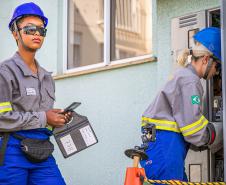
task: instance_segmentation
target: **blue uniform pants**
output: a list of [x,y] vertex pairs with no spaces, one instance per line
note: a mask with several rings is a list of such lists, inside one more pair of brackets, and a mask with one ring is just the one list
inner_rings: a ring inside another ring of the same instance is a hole
[[32,163],[27,160],[24,155],[20,149],[19,141],[17,141],[14,138],[10,137],[5,156],[4,165],[0,167],[0,185],[65,185],[65,183],[56,163],[55,159],[51,156],[45,161],[40,163]]
[[187,153],[189,146],[189,144],[185,142],[185,141],[182,135],[178,133],[168,131],[158,130],[156,132],[156,141],[154,142],[150,142],[149,145],[148,150],[147,148],[146,153],[148,156],[148,160],[144,160],[140,162],[142,167],[145,169],[145,172],[148,179],[157,180],[178,180],[187,181],[187,177],[185,173],[185,170],[184,163]]

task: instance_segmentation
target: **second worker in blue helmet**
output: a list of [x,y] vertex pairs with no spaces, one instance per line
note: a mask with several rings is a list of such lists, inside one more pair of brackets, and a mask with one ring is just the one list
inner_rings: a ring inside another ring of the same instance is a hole
[[[48,20],[39,6],[33,3],[24,3],[16,8],[9,23],[9,27],[18,47],[18,51],[10,58],[0,64],[0,141],[1,146],[0,169],[0,185],[38,185],[42,184],[55,185],[65,185],[65,182],[59,170],[55,160],[51,154],[53,150],[53,146],[48,138],[52,135],[52,127],[61,127],[71,119],[71,114],[62,114],[63,110],[59,109],[53,109],[53,105],[55,100],[55,86],[50,72],[41,67],[35,57],[37,51],[42,47],[47,31],[46,27],[48,23]],[[24,152],[25,151],[29,152],[25,147],[21,148],[22,140],[24,145],[27,138],[26,143],[31,145],[37,141],[43,143],[43,146],[38,147],[35,151],[31,148],[33,151],[32,155]]]
[[146,153],[148,156],[148,160],[141,161],[141,166],[144,167],[146,174],[149,179],[164,180],[177,180],[188,181],[187,177],[185,173],[185,159],[190,145],[194,148],[205,149],[209,148],[214,153],[222,147],[222,133],[223,135],[222,123],[213,123],[207,120],[203,114],[202,110],[203,100],[203,95],[204,91],[200,79],[203,78],[207,80],[211,78],[216,72],[221,62],[221,47],[220,28],[211,27],[198,31],[194,37],[196,44],[192,49],[185,49],[176,61],[183,67],[181,69],[177,70],[172,79],[167,82],[157,95],[153,102],[148,107],[142,115],[142,127],[148,124],[155,124],[156,128],[156,142],[148,142],[148,146]]

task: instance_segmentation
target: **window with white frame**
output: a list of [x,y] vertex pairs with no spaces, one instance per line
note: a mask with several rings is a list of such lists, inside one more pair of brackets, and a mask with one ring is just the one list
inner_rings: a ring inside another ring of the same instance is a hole
[[81,63],[81,46],[82,48],[81,41],[82,33],[76,32],[75,33],[73,36],[74,38],[72,39],[71,37],[68,49],[69,53],[73,53],[73,55],[70,55],[70,60],[69,58],[70,63],[69,61],[67,68],[69,69],[77,67],[80,67],[81,66],[80,61]]
[[103,62],[102,54],[103,36],[104,32],[103,31],[103,25],[99,25],[98,22],[100,18],[100,7],[99,3],[102,1],[96,0],[68,0],[68,14],[69,18],[68,23],[68,60],[67,69],[70,69],[89,65],[98,63]]
[[[78,67],[91,66],[97,64],[108,64],[117,60],[130,58],[147,55],[151,55],[151,38],[152,34],[151,29],[151,0],[74,0],[68,0],[68,30],[67,69],[80,68]],[[105,33],[105,30],[109,30],[109,33]],[[105,6],[107,2],[110,6]],[[105,19],[107,15],[110,19]],[[109,58],[109,61],[104,61]],[[109,29],[105,29],[109,27]]]

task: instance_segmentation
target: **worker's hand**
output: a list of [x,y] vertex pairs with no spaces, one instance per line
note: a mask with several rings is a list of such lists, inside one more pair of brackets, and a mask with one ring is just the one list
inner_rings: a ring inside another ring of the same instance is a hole
[[66,122],[64,123],[68,123],[72,118],[72,112],[66,112],[65,114],[64,112],[65,120]]
[[67,113],[63,114],[64,110],[60,109],[51,109],[47,111],[46,112],[46,116],[48,125],[55,127],[61,127],[65,125],[69,120],[70,122],[71,117],[69,113]]

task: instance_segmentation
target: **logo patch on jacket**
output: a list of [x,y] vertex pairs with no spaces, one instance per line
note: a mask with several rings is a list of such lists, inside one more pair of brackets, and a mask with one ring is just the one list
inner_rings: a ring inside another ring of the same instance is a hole
[[35,88],[26,88],[26,94],[29,96],[36,96],[36,92]]
[[200,105],[201,101],[200,98],[201,97],[197,95],[193,95],[192,97],[191,95],[191,101],[193,105],[195,104]]

